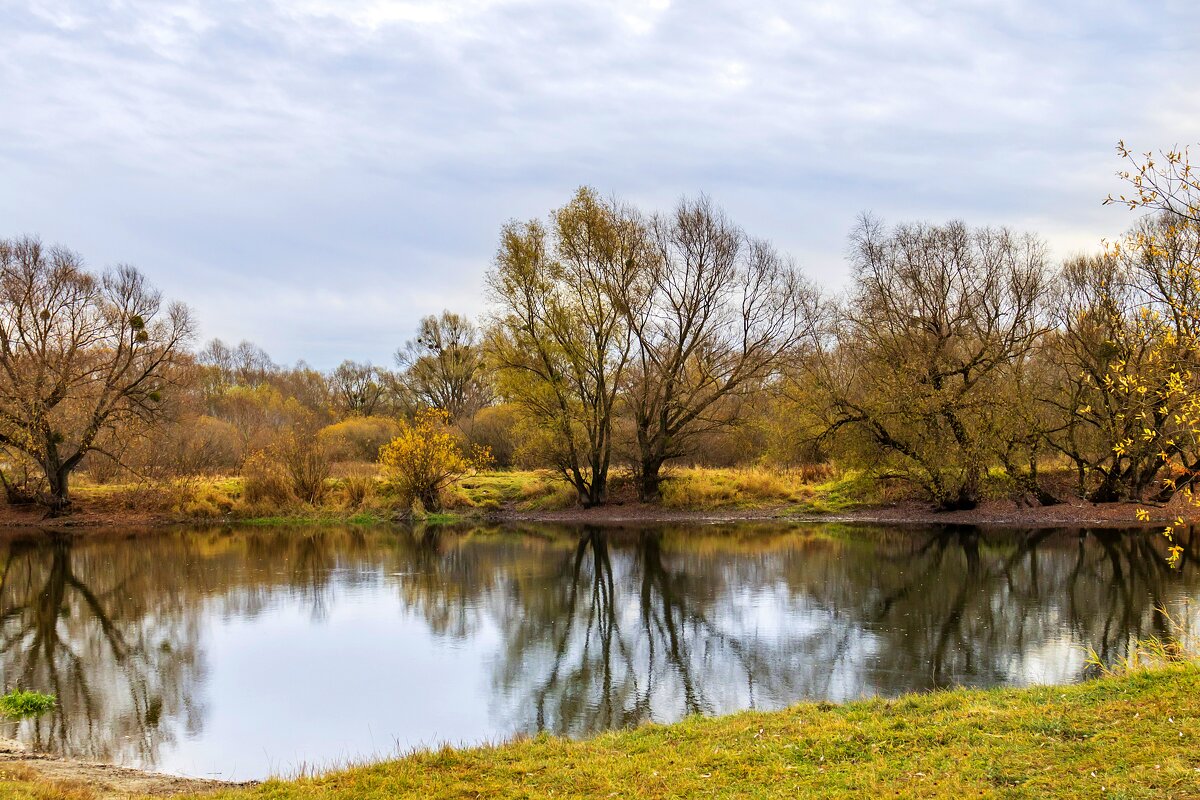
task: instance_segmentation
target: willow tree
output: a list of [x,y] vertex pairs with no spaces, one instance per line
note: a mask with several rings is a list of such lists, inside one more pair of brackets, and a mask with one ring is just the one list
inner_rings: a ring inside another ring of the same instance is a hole
[[813,373],[827,397],[827,432],[841,434],[853,453],[869,465],[919,483],[942,508],[970,508],[981,500],[983,477],[1014,419],[1000,413],[994,401],[1010,367],[1028,356],[1046,326],[1041,307],[1045,289],[1044,248],[1038,240],[1003,230],[971,229],[962,223],[901,225],[890,230],[865,217],[852,237],[854,288],[839,312]]
[[124,265],[97,276],[86,271],[79,256],[67,249],[44,247],[37,239],[0,240],[0,444],[10,451],[10,465],[22,456],[35,463],[45,477],[45,489],[37,498],[57,513],[70,505],[69,476],[89,452],[101,453],[120,462],[122,449],[131,437],[166,418],[171,392],[182,376],[193,325],[188,309],[179,303],[165,303],[137,269]]
[[487,280],[495,310],[487,344],[500,393],[523,410],[529,424],[542,433],[547,455],[572,486],[585,507],[604,503],[613,448],[613,424],[622,381],[629,363],[634,340],[625,307],[633,287],[640,285],[649,251],[645,225],[635,212],[599,197],[592,189],[581,188],[569,204],[551,214],[548,226],[536,220],[506,225],[495,261]]
[[447,310],[439,316],[430,315],[421,320],[416,337],[395,353],[395,360],[401,371],[400,379],[408,391],[421,405],[446,411],[453,420],[472,416],[491,401],[491,390],[484,367],[483,349],[478,329],[467,317]]
[[660,498],[661,470],[666,461],[688,455],[696,437],[711,430],[732,425],[738,418],[741,398],[761,388],[779,368],[783,359],[804,341],[811,341],[817,314],[816,293],[768,242],[750,238],[706,198],[681,201],[671,213],[651,220],[652,253],[642,282],[630,284],[626,307],[636,344],[626,395],[638,447],[635,463],[640,499],[651,502]]

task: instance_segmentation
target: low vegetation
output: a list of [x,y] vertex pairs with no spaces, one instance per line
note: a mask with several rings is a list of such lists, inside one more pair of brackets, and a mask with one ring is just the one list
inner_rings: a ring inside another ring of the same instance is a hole
[[34,691],[21,690],[17,689],[0,696],[0,715],[12,719],[22,719],[43,714],[53,710],[56,704],[56,699],[53,695],[49,695]]
[[[334,475],[324,481],[317,503],[303,499],[292,490],[285,475],[258,468],[252,461],[242,475],[190,479],[147,486],[140,484],[96,483],[83,476],[75,488],[78,507],[104,514],[132,518],[148,513],[169,521],[183,522],[228,519],[264,524],[307,522],[386,522],[412,517],[414,496],[374,464],[355,463],[333,465]],[[912,496],[910,489],[902,484],[892,488],[859,471],[840,472],[827,467],[784,471],[767,467],[735,468],[690,467],[670,470],[662,481],[661,507],[674,511],[772,511],[784,515],[837,513]],[[417,513],[427,521],[562,511],[576,506],[576,492],[549,470],[485,470],[471,471],[438,488],[438,505],[421,503]],[[613,479],[612,491],[621,502],[636,503],[635,477],[627,472]]]
[[[208,796],[216,800],[321,800],[386,798],[563,797],[929,797],[1114,797],[1131,799],[1200,795],[1200,756],[1195,739],[1200,719],[1200,666],[1183,664],[1135,671],[1071,686],[980,691],[965,689],[843,704],[806,703],[781,712],[747,712],[719,718],[690,718],[679,724],[608,733],[580,742],[542,736],[495,747],[431,750],[390,761],[292,780],[272,780],[254,787],[227,789]],[[42,783],[31,770],[0,775],[0,789],[8,798],[93,798],[89,789]]]

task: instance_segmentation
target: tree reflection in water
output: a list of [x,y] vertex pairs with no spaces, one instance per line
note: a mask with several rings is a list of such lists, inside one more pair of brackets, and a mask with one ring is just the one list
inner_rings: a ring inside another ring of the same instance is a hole
[[[622,529],[529,527],[521,530],[359,530],[221,531],[133,536],[37,536],[0,540],[0,681],[57,694],[58,712],[20,724],[19,737],[40,747],[81,757],[153,765],[160,755],[201,739],[212,704],[239,702],[237,696],[208,696],[205,631],[224,620],[270,619],[281,609],[300,609],[309,622],[302,635],[320,637],[349,595],[419,623],[431,640],[449,642],[478,663],[478,687],[443,686],[433,674],[426,685],[388,684],[382,703],[404,704],[409,692],[444,692],[447,703],[485,703],[490,724],[477,737],[546,730],[569,735],[749,707],[776,708],[804,699],[843,699],[965,684],[983,686],[1084,678],[1087,647],[1108,662],[1123,657],[1136,639],[1171,634],[1160,607],[1178,617],[1198,587],[1194,536],[1186,535],[1183,569],[1167,568],[1160,536],[1105,530],[984,531],[968,528],[911,529],[743,526]],[[271,665],[302,682],[296,664]],[[365,647],[396,647],[384,638]]]

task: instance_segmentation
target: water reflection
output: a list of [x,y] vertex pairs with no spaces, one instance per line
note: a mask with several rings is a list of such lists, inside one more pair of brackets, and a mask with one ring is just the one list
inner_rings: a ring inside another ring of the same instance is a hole
[[805,698],[834,700],[951,686],[1062,682],[1085,678],[1088,647],[1108,661],[1123,657],[1135,639],[1169,633],[1159,607],[1182,619],[1198,585],[1193,537],[1186,537],[1183,569],[1167,568],[1159,536],[1107,530],[983,531],[969,528],[899,529],[744,526],[585,528],[224,531],[91,537],[29,536],[0,541],[0,680],[57,694],[58,712],[7,729],[33,745],[73,755],[199,774],[251,776],[437,740],[478,741],[542,729],[568,735],[748,707],[777,708]]

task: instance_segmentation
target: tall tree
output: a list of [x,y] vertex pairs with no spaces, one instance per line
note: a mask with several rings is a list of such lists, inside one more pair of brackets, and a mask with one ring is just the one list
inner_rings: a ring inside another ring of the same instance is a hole
[[549,228],[536,221],[506,225],[488,283],[497,312],[487,340],[502,394],[523,408],[531,422],[546,434],[550,458],[574,488],[582,505],[592,506],[604,503],[613,448],[613,423],[618,396],[634,343],[624,305],[630,294],[629,286],[641,284],[650,252],[645,225],[636,213],[616,203],[602,200],[592,189],[581,188],[569,204],[552,214]]
[[0,240],[0,443],[38,463],[48,486],[42,499],[56,512],[70,505],[69,476],[88,452],[99,452],[119,461],[121,446],[143,426],[164,420],[171,391],[181,379],[194,324],[187,308],[180,303],[165,303],[138,270],[124,265],[98,276],[87,273],[78,255],[66,249],[44,247],[37,239]]
[[637,441],[636,471],[640,499],[651,502],[660,498],[661,469],[668,460],[688,455],[695,436],[737,421],[740,397],[764,386],[786,355],[805,341],[812,341],[818,309],[816,292],[766,241],[751,239],[705,197],[681,201],[670,215],[654,217],[650,225],[652,253],[641,281],[628,284],[623,303],[637,344],[626,393]]
[[992,399],[1007,368],[1027,357],[1046,327],[1043,305],[1046,277],[1044,247],[1038,240],[1003,230],[971,229],[959,221],[942,226],[901,225],[891,230],[865,216],[851,239],[855,286],[841,309],[814,376],[828,394],[828,432],[845,434],[856,455],[875,467],[894,470],[925,488],[942,508],[971,508],[981,500],[983,474],[996,455],[997,428],[1013,422],[999,413]]
[[378,369],[371,364],[345,360],[330,374],[328,382],[335,401],[343,412],[353,415],[369,416],[375,413],[386,391],[386,385]]
[[453,420],[471,416],[491,401],[491,389],[485,373],[482,345],[477,327],[466,317],[446,310],[439,316],[430,315],[421,320],[416,337],[395,353],[396,362],[402,373],[401,379],[413,397],[422,405],[446,411]]

